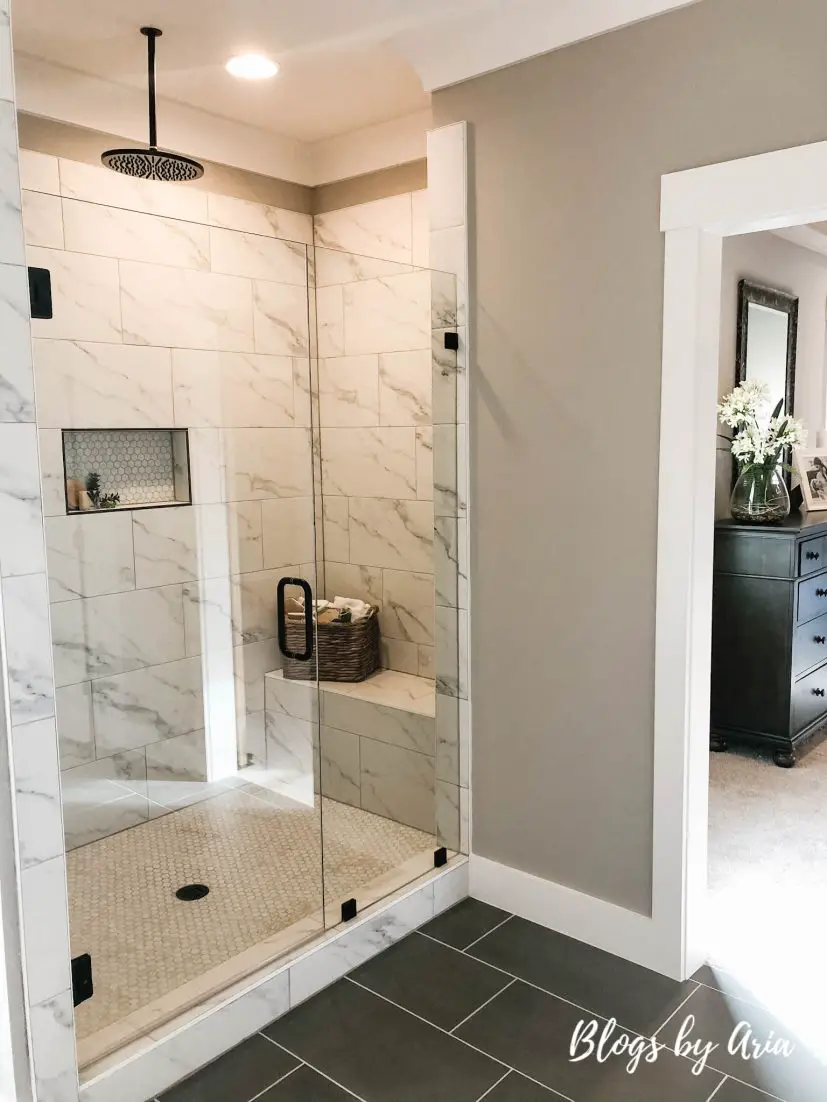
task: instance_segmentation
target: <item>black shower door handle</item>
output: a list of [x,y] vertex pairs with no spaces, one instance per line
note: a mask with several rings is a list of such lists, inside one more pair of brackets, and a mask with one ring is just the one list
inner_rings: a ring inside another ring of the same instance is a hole
[[[311,587],[304,579],[284,577],[279,580],[277,588],[277,625],[279,649],[284,657],[301,661],[308,661],[313,656],[313,600]],[[301,652],[292,651],[287,644],[285,597],[286,587],[291,585],[298,586],[303,590],[304,596],[305,630],[305,649]]]

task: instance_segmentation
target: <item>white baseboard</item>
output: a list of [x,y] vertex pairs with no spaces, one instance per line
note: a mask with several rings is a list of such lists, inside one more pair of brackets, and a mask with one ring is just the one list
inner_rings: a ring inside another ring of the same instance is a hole
[[652,918],[480,856],[472,854],[469,861],[470,889],[471,896],[555,931],[663,974],[671,974],[665,964],[666,958]]
[[122,1054],[122,1060],[80,1087],[80,1102],[142,1102],[159,1094],[257,1032],[288,1011],[468,895],[468,861],[462,857],[440,873],[432,874],[368,909],[345,927],[338,927],[329,936],[285,964],[251,980],[248,987],[166,1035],[146,1038]]

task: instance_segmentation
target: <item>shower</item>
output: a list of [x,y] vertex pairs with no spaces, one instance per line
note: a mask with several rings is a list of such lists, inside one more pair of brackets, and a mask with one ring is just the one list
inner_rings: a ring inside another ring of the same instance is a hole
[[194,159],[175,153],[159,149],[157,145],[155,41],[163,33],[160,29],[152,27],[141,27],[141,33],[147,37],[148,67],[149,148],[118,148],[105,151],[101,158],[103,164],[114,171],[137,178],[170,182],[188,182],[203,177],[204,167]]

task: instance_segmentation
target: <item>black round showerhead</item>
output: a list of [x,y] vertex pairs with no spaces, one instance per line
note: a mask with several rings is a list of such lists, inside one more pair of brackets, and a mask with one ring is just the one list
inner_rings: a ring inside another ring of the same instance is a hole
[[163,34],[161,30],[151,27],[142,27],[141,32],[148,39],[149,144],[149,148],[121,148],[104,151],[101,158],[103,164],[114,171],[136,178],[169,182],[187,182],[200,178],[204,172],[203,166],[193,158],[157,148],[156,94],[155,85],[155,40]]

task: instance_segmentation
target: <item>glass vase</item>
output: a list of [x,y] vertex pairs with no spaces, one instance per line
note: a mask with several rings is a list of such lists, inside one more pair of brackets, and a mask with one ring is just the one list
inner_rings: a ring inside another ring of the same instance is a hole
[[730,503],[731,516],[737,521],[758,524],[770,524],[779,522],[789,515],[791,505],[788,491],[781,467],[777,464],[770,465],[754,465],[743,468],[740,472],[733,488]]

